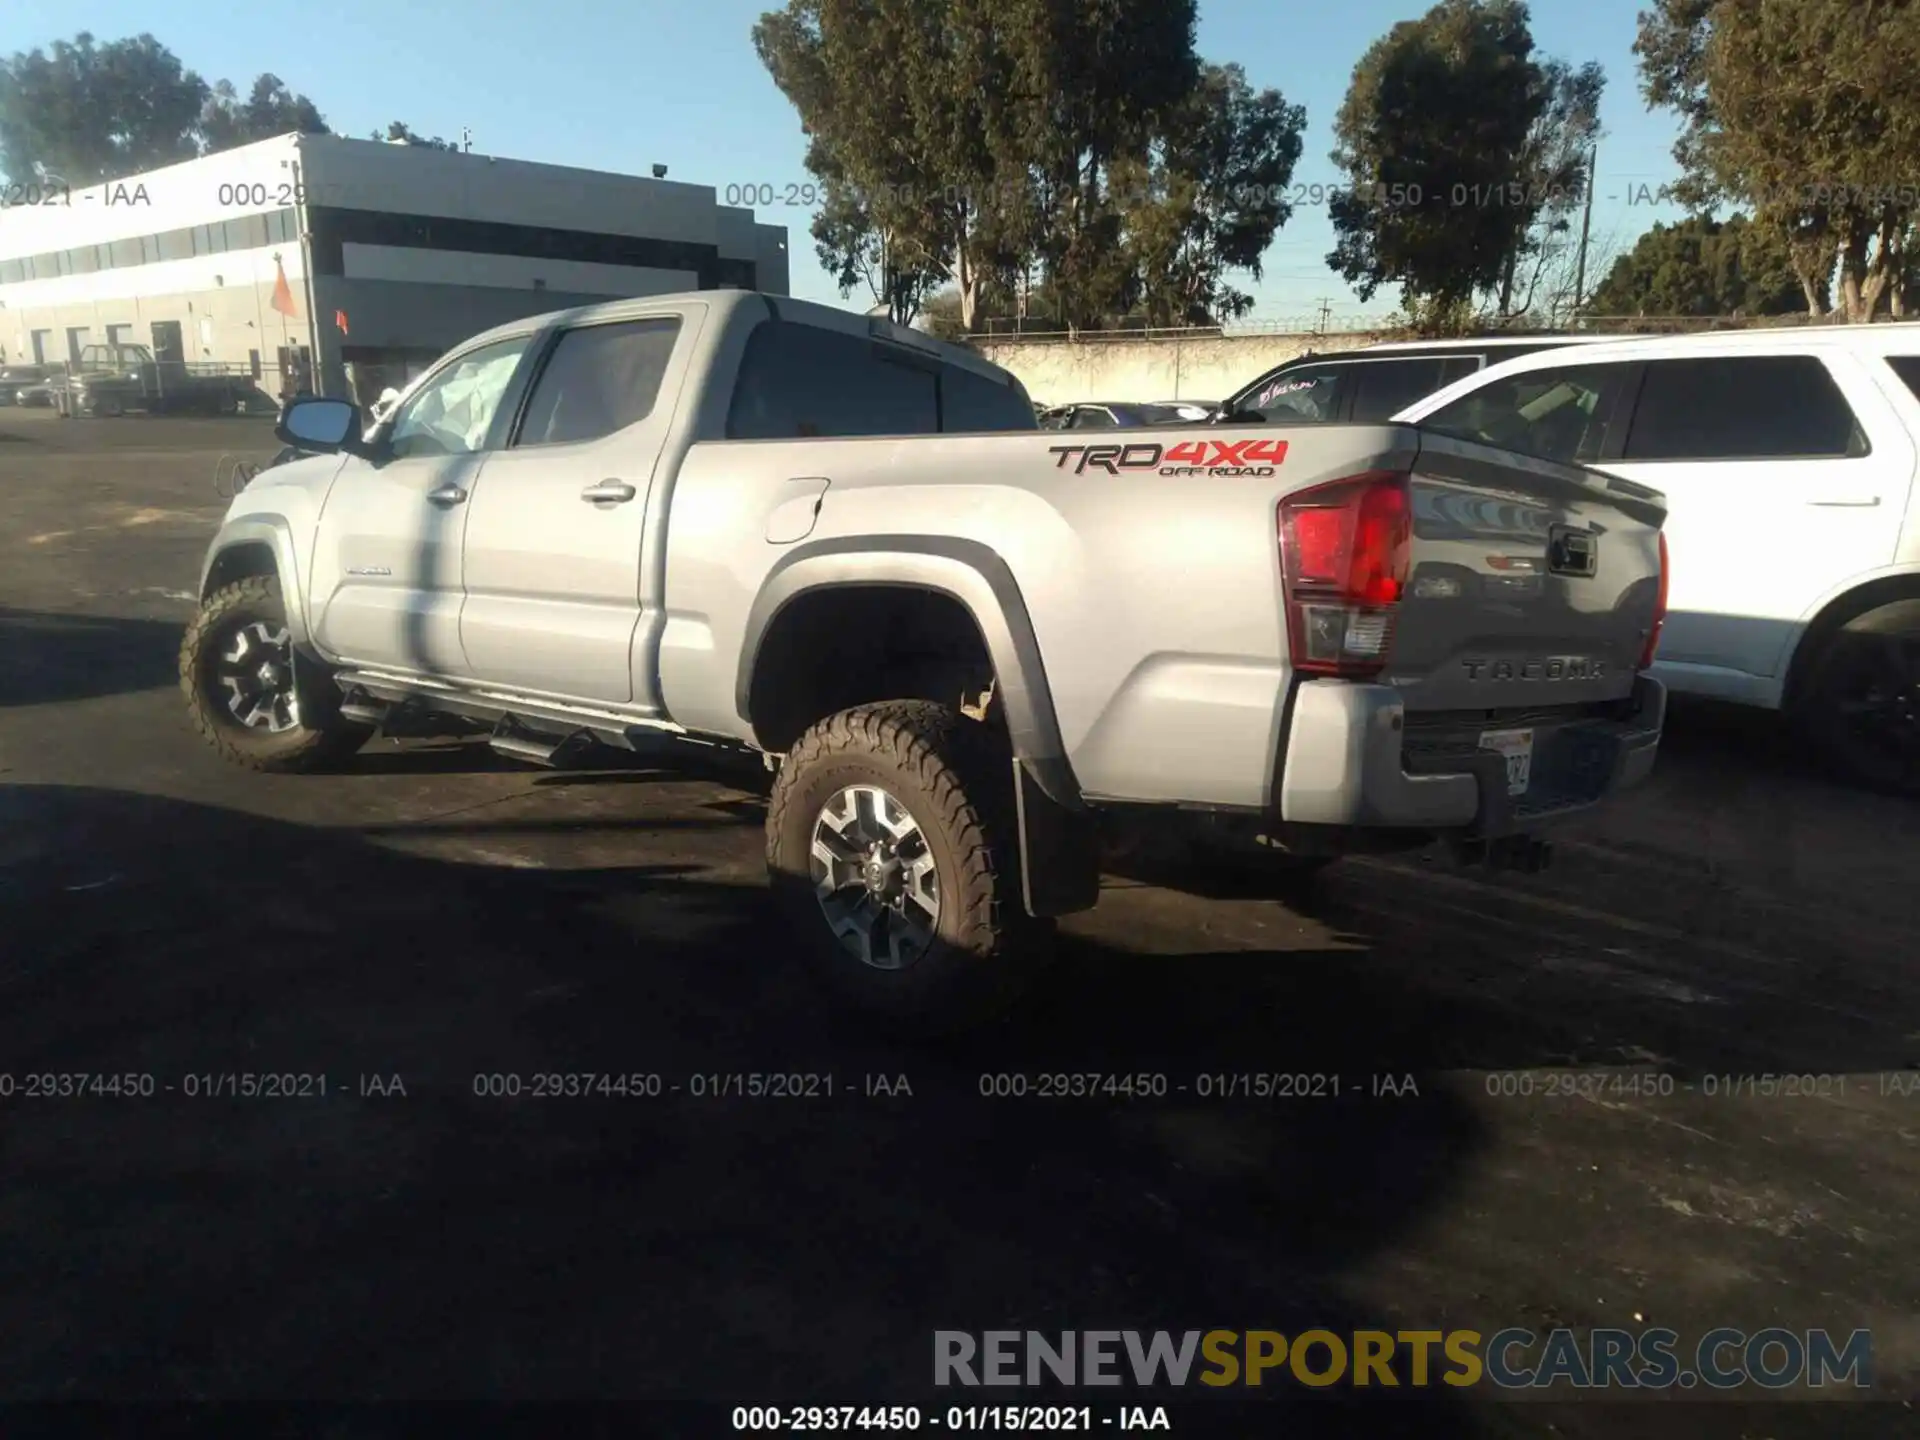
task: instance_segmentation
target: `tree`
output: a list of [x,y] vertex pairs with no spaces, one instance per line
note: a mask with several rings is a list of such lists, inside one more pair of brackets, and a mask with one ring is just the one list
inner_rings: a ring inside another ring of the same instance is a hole
[[18,52],[0,66],[0,167],[16,184],[52,175],[70,184],[88,184],[188,160],[202,152],[196,126],[211,92],[206,83],[149,33],[97,46],[91,33],[81,31],[72,42],[56,41],[49,49]]
[[1201,72],[1194,48],[1195,0],[1005,0],[983,8],[1002,13],[1019,42],[1014,46],[1012,119],[1017,148],[1030,173],[1014,249],[1039,263],[1059,319],[1070,327],[1095,325],[1133,308],[1140,297],[1140,276],[1123,243],[1127,227],[1126,202],[1144,169],[1150,170],[1156,138],[1169,134],[1172,115],[1195,103]]
[[963,326],[977,325],[988,290],[1037,260],[1057,284],[1069,317],[1107,312],[1131,297],[1120,215],[1108,192],[1110,163],[1145,153],[1154,121],[1193,88],[1191,0],[791,0],[785,9],[762,16],[752,35],[763,64],[798,113],[809,140],[807,168],[821,179],[831,213],[814,230],[825,261],[849,292],[868,272],[879,275],[883,292],[923,293],[926,276],[943,275],[956,287]]
[[215,84],[201,112],[198,126],[204,153],[213,153],[289,133],[329,134],[328,126],[311,100],[303,94],[293,94],[278,77],[268,72],[257,77],[244,103],[231,83],[223,80]]
[[1531,312],[1543,280],[1573,250],[1573,219],[1583,206],[1591,179],[1593,145],[1599,134],[1598,114],[1605,83],[1604,70],[1593,61],[1575,68],[1560,60],[1541,61],[1538,91],[1545,99],[1521,149],[1509,198],[1518,200],[1527,222],[1507,256],[1494,299],[1495,315],[1504,320]]
[[[834,279],[843,298],[863,286],[896,324],[911,324],[932,294],[946,279],[948,270],[921,247],[899,245],[891,234],[877,222],[861,194],[842,181],[825,184],[823,203],[810,228],[821,264]],[[953,293],[953,308],[958,315],[958,291]]]
[[384,131],[377,129],[370,133],[369,139],[390,143],[404,143],[415,146],[445,151],[456,151],[460,149],[459,145],[436,136],[429,138],[414,131],[402,121],[390,121]]
[[1609,270],[1586,307],[1590,314],[1606,316],[1757,316],[1790,314],[1803,308],[1803,297],[1788,245],[1778,232],[1737,214],[1724,221],[1698,215],[1673,224],[1655,224]]
[[809,139],[807,167],[822,180],[828,204],[813,232],[824,262],[848,292],[870,272],[897,317],[908,317],[932,277],[949,276],[960,292],[963,323],[974,323],[981,281],[1007,262],[1003,199],[1022,173],[1005,110],[1009,93],[1008,52],[995,25],[993,0],[791,0],[786,9],[763,15],[752,31],[756,52],[794,108]]
[[1209,325],[1251,310],[1253,298],[1225,283],[1226,273],[1238,270],[1260,279],[1262,256],[1291,213],[1287,192],[1301,149],[1306,112],[1272,88],[1255,93],[1239,65],[1203,66],[1193,92],[1161,122],[1146,159],[1117,161],[1112,172],[1141,311],[1153,325]]
[[1902,306],[1907,260],[1920,208],[1920,116],[1920,0],[1657,0],[1642,17],[1636,47],[1648,103],[1674,109],[1687,124],[1674,153],[1685,174],[1682,196],[1701,210],[1725,200],[1750,206],[1756,222],[1775,231],[1790,247],[1810,314],[1823,313],[1822,284],[1837,270],[1837,309],[1849,321],[1871,320],[1885,301]]
[[1495,294],[1503,311],[1512,312],[1523,262],[1545,250],[1539,227],[1560,221],[1581,196],[1602,77],[1596,65],[1575,68],[1535,60],[1528,8],[1521,0],[1444,0],[1418,19],[1397,24],[1362,56],[1336,121],[1334,160],[1347,181],[1329,207],[1338,242],[1327,261],[1367,301],[1384,284],[1399,283],[1408,313],[1442,320],[1465,314],[1476,295]]

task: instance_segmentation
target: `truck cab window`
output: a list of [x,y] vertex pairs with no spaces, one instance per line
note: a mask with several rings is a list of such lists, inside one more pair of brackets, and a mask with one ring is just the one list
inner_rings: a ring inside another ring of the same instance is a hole
[[530,339],[521,335],[473,350],[431,378],[397,411],[388,432],[388,449],[393,458],[469,454],[484,449],[496,412]]
[[772,321],[757,326],[748,342],[729,411],[728,439],[759,439],[937,434],[941,429],[936,374],[906,356],[894,357],[872,339],[804,323]]
[[562,334],[535,383],[515,447],[592,441],[633,425],[652,412],[680,330],[680,320],[673,316],[581,327]]

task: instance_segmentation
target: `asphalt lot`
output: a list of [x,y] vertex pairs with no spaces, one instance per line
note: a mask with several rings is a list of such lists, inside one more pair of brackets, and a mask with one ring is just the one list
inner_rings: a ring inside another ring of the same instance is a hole
[[[0,409],[0,1074],[139,1072],[157,1077],[151,1098],[0,1099],[0,1399],[373,1400],[654,1398],[705,1406],[627,1433],[723,1434],[733,1404],[948,1402],[931,1388],[933,1329],[1635,1327],[1872,1329],[1876,1404],[1517,1403],[1481,1389],[1404,1391],[1406,1432],[1430,1436],[1690,1434],[1916,1434],[1920,1376],[1920,952],[1913,940],[1920,810],[1823,781],[1754,716],[1689,706],[1676,713],[1654,783],[1568,839],[1548,875],[1486,878],[1423,859],[1347,862],[1291,895],[1219,891],[1203,876],[1111,877],[1100,909],[1069,922],[1065,960],[1034,1006],[977,1036],[924,1047],[877,1041],[831,1014],[792,968],[762,909],[761,792],[753,774],[699,767],[544,773],[463,743],[375,741],[347,775],[268,778],[225,768],[187,728],[173,658],[206,541],[225,505],[214,479],[223,452],[263,460],[276,447],[258,419],[74,421]],[[1352,1393],[1269,1384],[1238,1433],[1386,1433]],[[1160,1073],[1189,1091],[1149,1100],[983,1098],[983,1074]],[[476,1075],[650,1073],[683,1090],[649,1099],[486,1098]],[[1199,1099],[1199,1077],[1253,1072],[1339,1076],[1339,1099]],[[326,1076],[325,1099],[189,1098],[189,1078],[240,1072]],[[695,1076],[831,1075],[832,1098],[693,1098]],[[1672,1075],[1672,1095],[1546,1094],[1544,1075],[1624,1067]],[[1179,1434],[1223,1417],[1220,1396],[1159,1392]],[[1832,1076],[1815,1096],[1762,1095],[1707,1076]]]

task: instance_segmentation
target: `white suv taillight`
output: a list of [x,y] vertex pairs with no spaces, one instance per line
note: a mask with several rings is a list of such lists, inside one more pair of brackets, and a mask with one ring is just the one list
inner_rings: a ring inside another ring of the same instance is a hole
[[1374,676],[1386,665],[1398,607],[1408,580],[1412,532],[1409,476],[1403,472],[1365,473],[1298,492],[1280,501],[1277,514],[1284,591],[1292,664],[1297,671],[1351,678]]
[[1658,535],[1658,554],[1660,570],[1653,616],[1638,667],[1643,672],[1653,664],[1668,607],[1669,579],[1668,547],[1664,532]]

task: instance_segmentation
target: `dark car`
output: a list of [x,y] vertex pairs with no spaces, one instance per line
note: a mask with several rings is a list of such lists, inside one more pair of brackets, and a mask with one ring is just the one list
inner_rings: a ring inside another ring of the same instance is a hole
[[1053,408],[1042,416],[1041,428],[1058,429],[1162,427],[1199,423],[1207,418],[1212,408],[1202,402],[1082,402]]
[[1347,351],[1300,356],[1266,372],[1226,400],[1212,416],[1216,423],[1274,422],[1286,424],[1385,421],[1421,399],[1481,369],[1535,351],[1623,338],[1616,335],[1535,334],[1521,337],[1497,337],[1378,345]]
[[47,383],[50,373],[50,367],[38,364],[20,364],[0,367],[0,405],[48,403],[46,398],[22,398],[22,391],[37,391]]

